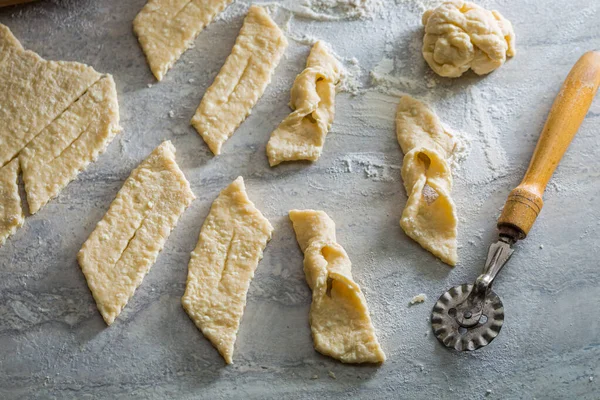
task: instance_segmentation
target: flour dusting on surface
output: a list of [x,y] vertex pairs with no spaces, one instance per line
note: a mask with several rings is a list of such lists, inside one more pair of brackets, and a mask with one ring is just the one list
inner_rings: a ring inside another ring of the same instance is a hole
[[372,18],[383,5],[382,0],[305,0],[292,10],[297,16],[322,21],[333,21],[346,20],[365,19]]

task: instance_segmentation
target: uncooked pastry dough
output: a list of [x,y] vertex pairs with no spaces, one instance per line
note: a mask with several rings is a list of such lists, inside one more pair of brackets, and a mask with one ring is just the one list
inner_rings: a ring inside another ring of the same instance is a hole
[[285,118],[272,134],[267,146],[267,153],[270,165],[274,166],[284,161],[303,160],[315,161],[320,157],[327,134],[334,120],[336,85],[340,78],[341,67],[336,59],[331,55],[323,42],[318,41],[314,45],[307,60],[306,67],[297,77],[292,87],[290,106],[295,111]]
[[82,170],[101,153],[119,130],[119,117],[116,90],[112,76],[100,74],[90,67],[76,62],[46,61],[33,52],[25,50],[6,26],[0,24],[0,126],[0,170],[3,174],[0,184],[0,190],[4,195],[0,220],[0,244],[24,222],[16,176],[21,165],[30,212],[35,213],[49,200],[54,197]]
[[102,78],[89,88],[87,92],[75,102],[27,145],[19,155],[30,213],[34,214],[51,199],[58,195],[58,193],[84,169],[97,158],[119,131],[119,115],[115,83],[111,75]]
[[24,216],[21,205],[21,199],[19,195],[18,184],[18,180],[19,166],[18,159],[15,158],[3,167],[0,167],[0,246],[2,246],[8,237],[12,235],[24,223]]
[[106,323],[110,325],[120,313],[155,261],[169,235],[183,212],[195,198],[186,179],[175,160],[175,149],[169,140],[156,148],[131,174],[125,182],[105,215],[83,245],[77,257],[98,308]]
[[161,81],[165,74],[186,50],[192,46],[194,40],[199,34],[232,0],[149,0],[135,18],[133,22],[133,29],[145,54],[152,72],[158,81]]
[[263,255],[263,251],[272,234],[273,228],[269,222],[247,197],[242,176],[238,178],[224,189],[213,203],[209,214],[203,224],[197,245],[191,255],[186,289],[182,301],[183,307],[195,324],[217,349],[227,363],[231,364],[237,333],[246,303],[247,292],[257,266]]
[[299,245],[304,254],[304,270],[307,282],[313,293],[309,319],[315,347],[321,353],[347,363],[377,363],[385,361],[385,356],[377,339],[368,310],[366,300],[358,285],[354,282],[351,272],[351,263],[346,251],[336,242],[335,225],[325,212],[310,210],[293,210],[289,212]]
[[231,53],[212,84],[207,90],[191,122],[215,155],[220,154],[221,146],[234,132],[250,113],[252,109],[270,82],[271,77],[283,54],[288,44],[287,40],[282,32],[262,7],[252,5],[249,10]]
[[456,144],[453,135],[445,129],[434,112],[421,102],[404,95],[399,102],[396,118],[397,138],[402,150],[405,154],[401,173],[407,193],[409,197],[399,223],[407,235],[417,242],[424,248],[449,265],[454,266],[457,260],[457,219],[454,204],[450,195],[452,184],[452,177],[449,161]]
[[0,122],[0,167],[11,160],[35,137],[49,124],[62,113],[102,76],[91,67],[77,62],[46,61],[35,53],[24,49],[6,26],[0,24]]
[[502,16],[499,12],[487,10],[473,3],[460,0],[451,0],[443,3],[435,9],[427,10],[422,17],[425,33],[423,47],[423,56],[432,69],[441,76],[448,77],[459,77],[470,68],[478,75],[488,74],[503,65],[508,57],[515,56],[515,35],[511,23]]

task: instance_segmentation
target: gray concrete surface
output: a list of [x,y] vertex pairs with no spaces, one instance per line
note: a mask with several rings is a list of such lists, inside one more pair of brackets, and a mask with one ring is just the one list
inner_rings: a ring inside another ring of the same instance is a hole
[[[238,0],[200,36],[160,84],[154,81],[130,25],[145,0],[76,1],[54,0],[0,10],[0,22],[9,26],[26,47],[49,59],[81,61],[114,75],[118,89],[123,131],[100,158],[19,230],[0,250],[0,399],[92,398],[209,399],[233,398],[498,399],[600,399],[600,281],[598,268],[600,225],[600,97],[595,103],[549,186],[541,218],[496,282],[496,290],[505,303],[506,322],[500,336],[489,347],[470,354],[456,354],[441,347],[430,332],[429,313],[437,297],[450,286],[471,280],[480,272],[488,244],[495,238],[495,220],[510,189],[519,183],[553,99],[571,66],[584,51],[600,47],[600,3],[588,0],[514,1],[486,1],[481,3],[499,10],[516,26],[518,56],[487,78],[468,74],[457,80],[436,79],[420,56],[422,3],[408,0],[385,1],[369,20],[315,21],[272,6],[279,23],[289,20],[289,36],[309,35],[328,41],[341,58],[356,57],[361,89],[357,95],[341,92],[337,98],[337,115],[320,160],[314,164],[292,163],[269,169],[264,149],[270,133],[287,114],[289,90],[295,76],[302,68],[310,46],[290,39],[290,46],[262,100],[216,158],[188,123],[197,105],[229,53],[248,3]],[[75,259],[77,252],[107,208],[131,170],[164,139],[171,139],[178,149],[177,159],[198,198],[184,214],[154,266],[113,327],[105,327]],[[180,307],[189,257],[211,203],[221,189],[239,175],[244,175],[250,197],[276,228],[249,291],[248,303],[236,344],[233,365],[227,366]],[[471,153],[456,173],[453,194],[460,215],[459,264],[453,271],[406,237],[397,223],[407,198],[400,178],[401,154],[394,134],[394,108],[400,91],[429,101],[444,121],[471,139]],[[348,366],[314,352],[307,319],[311,296],[302,272],[302,257],[286,214],[292,208],[323,208],[337,223],[338,239],[352,258],[354,276],[363,288],[388,361],[381,366]],[[409,300],[421,291],[429,296],[424,304],[408,307]]]

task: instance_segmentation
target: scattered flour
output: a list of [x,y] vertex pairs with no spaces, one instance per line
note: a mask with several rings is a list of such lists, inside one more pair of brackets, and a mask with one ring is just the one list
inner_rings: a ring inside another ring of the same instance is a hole
[[[290,14],[288,20],[294,17],[319,21],[336,21],[359,20],[372,19],[383,7],[383,0],[305,0],[299,3],[293,2],[272,2],[260,3],[260,5],[266,8],[270,14],[274,14],[276,9],[284,10]],[[286,24],[290,23],[286,20]]]
[[336,21],[345,20],[368,19],[373,17],[383,6],[383,2],[379,0],[306,0],[290,10],[297,16],[321,21]]

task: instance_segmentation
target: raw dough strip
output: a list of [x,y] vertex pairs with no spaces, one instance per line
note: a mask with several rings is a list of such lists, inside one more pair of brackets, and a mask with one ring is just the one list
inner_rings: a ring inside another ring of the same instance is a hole
[[30,212],[34,214],[51,199],[57,196],[61,190],[102,153],[119,131],[119,113],[115,83],[111,75],[107,75],[98,81],[81,97],[31,141],[19,154],[25,188]]
[[288,44],[287,40],[282,32],[262,7],[252,5],[249,10],[231,53],[212,84],[207,90],[191,122],[215,155],[220,154],[222,145],[234,132],[250,113],[252,109],[270,82],[271,77],[281,58]]
[[0,216],[0,246],[23,222],[23,212],[14,174],[18,175],[20,162],[30,213],[35,213],[61,190],[103,151],[119,130],[119,116],[116,89],[111,75],[102,75],[89,66],[75,62],[47,61],[31,51],[26,51],[6,26],[0,24],[0,115],[0,170],[3,174],[0,190],[3,194]]
[[192,46],[194,40],[200,33],[232,0],[149,0],[135,18],[133,22],[133,29],[145,54],[151,70],[157,80],[161,81],[167,72],[186,50]]
[[103,218],[83,245],[78,254],[78,260],[99,310],[108,325],[112,324],[152,266],[183,211],[187,208],[195,197],[190,188],[189,183],[175,161],[175,149],[169,140],[159,146],[131,173]]
[[272,134],[267,146],[267,153],[270,166],[274,166],[284,161],[303,160],[315,161],[320,157],[327,134],[334,120],[336,85],[339,81],[341,68],[338,61],[331,55],[323,42],[318,41],[314,45],[307,60],[306,67],[297,77],[292,87],[290,106],[295,111],[285,118]]
[[17,159],[13,160],[0,169],[0,247],[4,244],[7,238],[13,234],[24,223],[24,216],[21,204],[21,199],[19,195],[18,183],[19,163]]
[[206,218],[202,227],[197,245],[191,254],[186,290],[182,300],[183,307],[195,324],[217,349],[227,363],[231,364],[237,333],[246,303],[247,292],[257,266],[263,255],[263,251],[271,237],[273,229],[270,223],[252,203],[246,193],[243,178],[239,177],[222,191],[213,203],[209,214]]
[[455,206],[450,195],[452,184],[451,170],[448,160],[451,156],[456,144],[453,135],[445,129],[434,112],[423,103],[408,96],[404,96],[400,99],[396,116],[397,138],[402,150],[405,154],[401,173],[409,198],[401,217],[400,224],[406,234],[427,250],[447,264],[454,266],[457,261],[457,220]]
[[368,310],[366,300],[358,285],[354,282],[351,272],[351,263],[345,250],[337,243],[334,223],[325,212],[310,210],[293,210],[289,212],[299,245],[304,254],[304,270],[307,282],[313,293],[309,319],[315,347],[320,353],[337,359],[345,363],[377,363],[385,361],[385,356],[377,339]]
[[5,25],[0,24],[0,94],[0,168],[11,160],[48,125],[58,117],[90,87],[103,76],[89,66],[76,62],[46,61],[34,52],[24,50],[18,41]]

